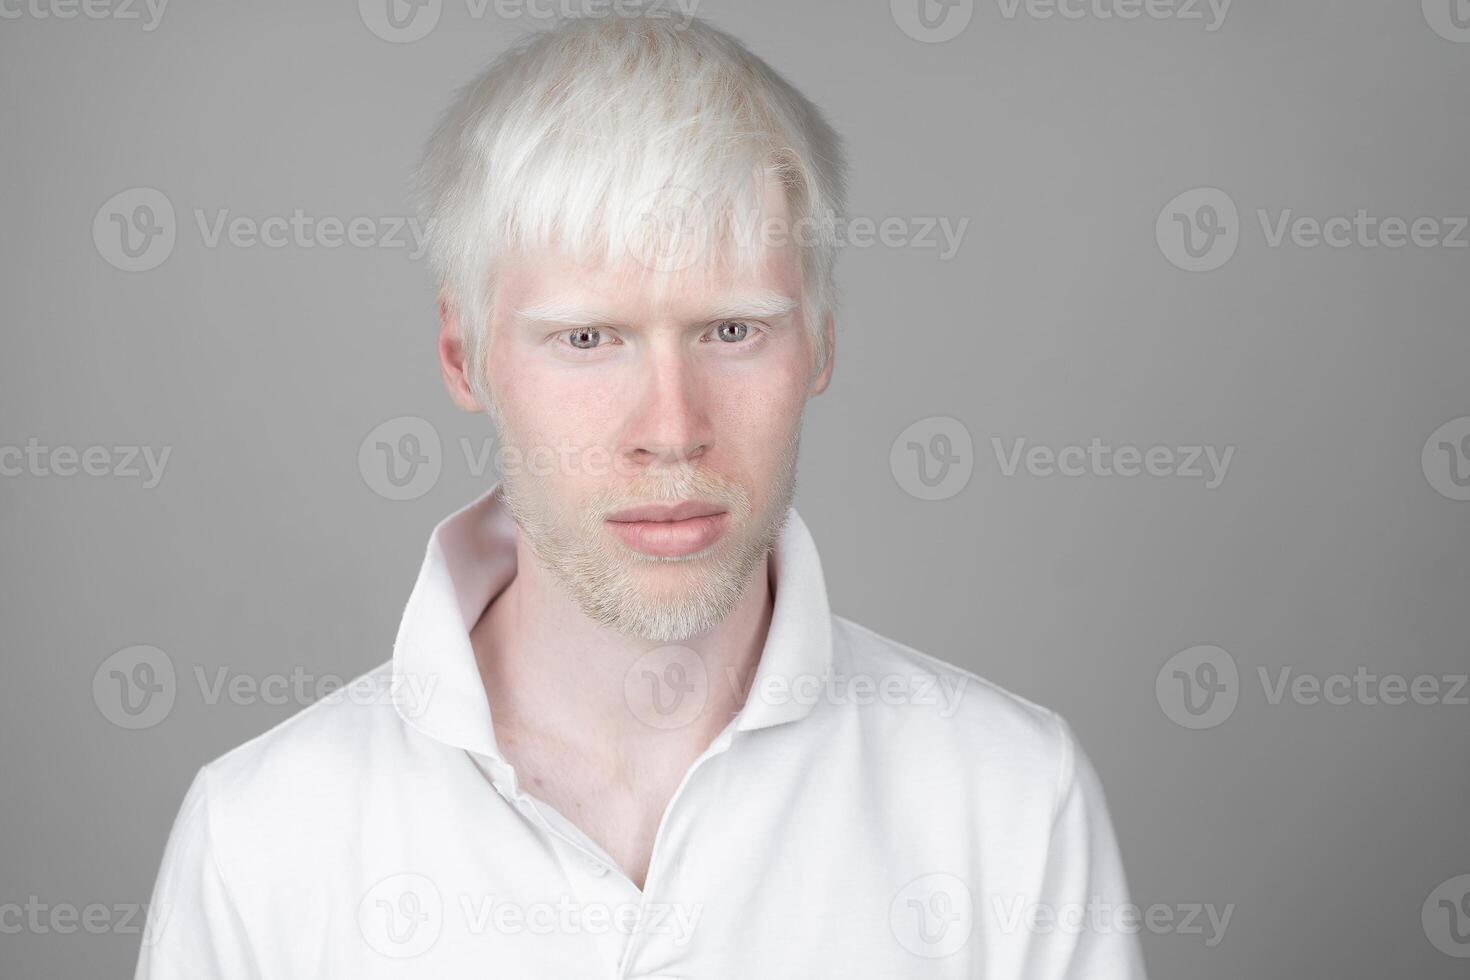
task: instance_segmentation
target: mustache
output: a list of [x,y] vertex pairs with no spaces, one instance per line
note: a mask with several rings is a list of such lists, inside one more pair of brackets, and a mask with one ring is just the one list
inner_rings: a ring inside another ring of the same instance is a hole
[[681,471],[669,471],[642,475],[625,485],[596,492],[586,504],[585,511],[601,516],[646,504],[674,504],[689,500],[699,500],[719,504],[736,513],[741,513],[748,504],[748,497],[739,486],[709,471],[686,469]]

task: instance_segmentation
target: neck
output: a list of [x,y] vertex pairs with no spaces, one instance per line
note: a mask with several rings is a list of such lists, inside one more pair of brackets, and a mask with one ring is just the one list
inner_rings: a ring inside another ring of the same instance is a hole
[[[618,770],[633,768],[630,760],[654,757],[685,758],[703,751],[738,711],[760,660],[773,610],[769,555],[752,573],[734,610],[712,630],[672,645],[625,636],[586,617],[521,539],[517,541],[517,575],[488,606],[470,635],[490,706],[497,740],[504,746],[529,741],[554,741]],[[687,723],[672,728],[649,725],[653,687],[626,681],[639,657],[668,645],[689,648],[703,661],[707,693],[701,710]]]

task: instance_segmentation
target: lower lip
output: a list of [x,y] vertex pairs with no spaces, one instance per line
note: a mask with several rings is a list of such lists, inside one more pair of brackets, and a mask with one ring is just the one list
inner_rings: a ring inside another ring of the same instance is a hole
[[701,551],[715,542],[725,530],[728,519],[728,512],[667,522],[649,521],[620,522],[608,520],[609,527],[626,545],[636,551],[656,557],[682,557]]

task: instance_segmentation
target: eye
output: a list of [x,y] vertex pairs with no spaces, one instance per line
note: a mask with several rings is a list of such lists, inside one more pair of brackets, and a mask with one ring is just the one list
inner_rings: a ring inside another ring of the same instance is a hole
[[568,340],[575,349],[594,349],[600,344],[601,332],[595,327],[580,327],[569,331]]
[[724,343],[739,343],[745,340],[750,332],[750,325],[743,321],[737,320],[726,320],[716,324],[715,336]]

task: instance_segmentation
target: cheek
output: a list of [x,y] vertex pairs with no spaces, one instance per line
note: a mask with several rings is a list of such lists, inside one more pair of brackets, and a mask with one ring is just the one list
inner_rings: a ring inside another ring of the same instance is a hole
[[804,399],[803,375],[772,366],[770,370],[748,375],[718,386],[719,394],[710,412],[715,420],[716,442],[726,447],[729,456],[739,460],[739,465],[753,474],[766,475],[775,469],[800,422]]
[[538,451],[543,459],[552,461],[551,468],[540,473],[544,478],[567,484],[589,481],[605,476],[612,464],[611,441],[618,401],[610,386],[589,375],[579,378],[568,378],[564,372],[521,370],[509,379],[502,405],[510,432],[506,435],[525,452]]

